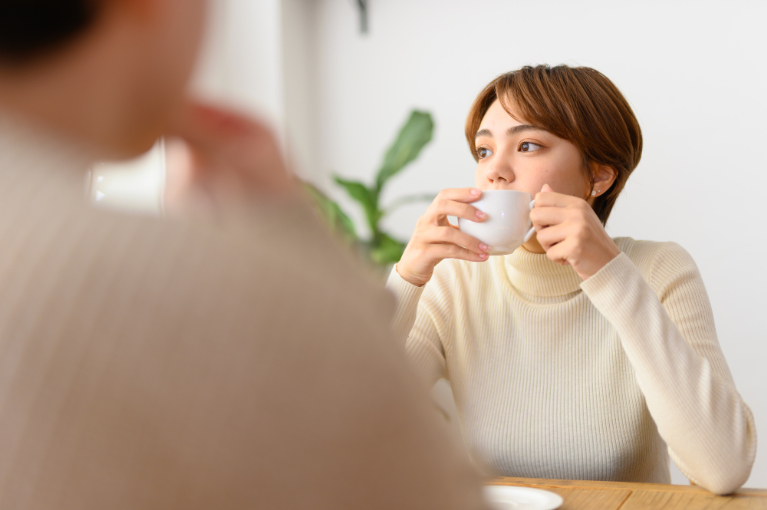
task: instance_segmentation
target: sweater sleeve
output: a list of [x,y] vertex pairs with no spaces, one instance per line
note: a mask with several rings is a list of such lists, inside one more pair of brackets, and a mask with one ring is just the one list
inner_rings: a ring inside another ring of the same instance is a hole
[[421,287],[417,287],[402,278],[394,267],[385,286],[395,295],[397,303],[392,326],[395,338],[404,346],[408,358],[417,372],[430,388],[441,378],[446,378],[446,363],[441,334],[449,320],[448,301],[440,295],[445,284],[445,276],[441,270],[442,263],[435,272],[431,281]]
[[648,282],[627,255],[621,254],[580,286],[595,306],[617,329],[624,350],[636,373],[637,381],[660,434],[667,444],[670,454],[682,472],[693,482],[717,494],[732,493],[748,479],[756,454],[756,430],[751,412],[738,393],[717,340],[712,310],[697,266],[686,251],[674,243],[663,243],[656,251],[650,269]]

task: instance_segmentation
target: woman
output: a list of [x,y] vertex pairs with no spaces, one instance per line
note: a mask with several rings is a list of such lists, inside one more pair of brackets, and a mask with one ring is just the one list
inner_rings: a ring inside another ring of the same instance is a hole
[[[474,460],[496,475],[670,483],[668,454],[691,481],[719,494],[731,493],[747,480],[755,456],[756,440],[752,414],[737,392],[717,340],[712,313],[701,277],[690,255],[677,244],[610,238],[603,227],[617,198],[641,157],[642,137],[638,122],[624,97],[604,75],[588,67],[526,67],[496,78],[479,94],[468,115],[466,137],[477,162],[475,188],[443,190],[417,223],[413,236],[387,285],[399,297],[395,329],[406,342],[407,354],[430,385],[443,376],[451,381],[464,439]],[[535,196],[536,204],[530,215],[537,234],[511,255],[489,258],[486,246],[448,223],[447,215],[483,222],[484,214],[471,205],[488,189],[522,190]]]

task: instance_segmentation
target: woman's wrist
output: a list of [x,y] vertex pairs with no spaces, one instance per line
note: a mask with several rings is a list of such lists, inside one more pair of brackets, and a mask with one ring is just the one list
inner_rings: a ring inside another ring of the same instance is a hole
[[605,247],[599,247],[600,249],[595,250],[595,253],[581,264],[574,268],[582,280],[586,280],[598,272],[616,258],[621,253],[620,250],[610,238],[609,243],[605,243]]
[[395,266],[395,270],[399,275],[402,279],[413,285],[417,287],[421,287],[429,281],[430,277],[421,277],[415,276],[408,272],[406,267],[402,267],[402,263],[396,263]]

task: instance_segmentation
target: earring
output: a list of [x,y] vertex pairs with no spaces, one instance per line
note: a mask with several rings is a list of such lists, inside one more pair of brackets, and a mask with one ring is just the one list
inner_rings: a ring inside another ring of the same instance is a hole
[[596,192],[598,191],[592,190],[591,195],[594,196],[598,193]]

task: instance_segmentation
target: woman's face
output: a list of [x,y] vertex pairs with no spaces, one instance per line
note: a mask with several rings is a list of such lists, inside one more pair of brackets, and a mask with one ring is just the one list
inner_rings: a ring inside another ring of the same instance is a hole
[[543,129],[514,119],[496,99],[483,118],[476,136],[475,143],[479,159],[475,177],[475,186],[482,190],[505,189],[524,191],[534,196],[539,192],[544,184],[548,184],[556,192],[588,199],[591,189],[583,168],[583,159],[578,149],[570,142],[558,137]]

